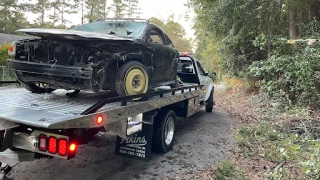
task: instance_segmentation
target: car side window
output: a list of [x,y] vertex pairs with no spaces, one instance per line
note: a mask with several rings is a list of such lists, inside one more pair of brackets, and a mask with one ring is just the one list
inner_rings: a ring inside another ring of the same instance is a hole
[[170,47],[171,48],[175,47],[174,46],[173,44],[167,35],[165,33],[165,35],[167,42],[166,46]]
[[164,45],[164,41],[162,37],[159,32],[155,30],[151,30],[150,33],[149,38],[149,42],[159,44]]
[[205,73],[205,72],[200,63],[197,61],[197,64],[199,72],[198,73],[203,76]]

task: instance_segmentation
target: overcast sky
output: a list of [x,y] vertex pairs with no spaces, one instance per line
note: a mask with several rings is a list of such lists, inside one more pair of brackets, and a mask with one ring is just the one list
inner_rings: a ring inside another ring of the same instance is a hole
[[[176,20],[185,27],[186,32],[188,37],[193,37],[194,32],[191,27],[192,27],[192,19],[194,16],[194,14],[189,12],[191,11],[184,5],[189,1],[187,0],[139,0],[139,6],[141,9],[141,13],[143,13],[139,16],[144,19],[148,19],[152,17],[155,17],[163,19],[167,19],[171,14],[175,14],[176,16]],[[76,25],[81,24],[81,13],[79,9],[79,14],[75,14],[66,16],[65,18],[69,20],[72,24]],[[28,20],[32,21],[39,16],[28,12],[27,16]],[[191,17],[188,21],[184,18],[187,14]],[[107,0],[109,8],[112,1],[112,0]]]

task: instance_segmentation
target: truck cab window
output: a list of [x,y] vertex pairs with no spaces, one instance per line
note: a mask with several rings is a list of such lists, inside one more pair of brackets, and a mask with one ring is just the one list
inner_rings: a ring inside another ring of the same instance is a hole
[[200,63],[197,61],[197,64],[199,72],[198,71],[199,75],[204,75],[205,73],[205,72]]

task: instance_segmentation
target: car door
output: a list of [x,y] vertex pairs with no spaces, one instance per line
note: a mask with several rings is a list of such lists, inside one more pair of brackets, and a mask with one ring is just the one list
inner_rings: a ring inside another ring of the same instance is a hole
[[205,87],[203,88],[207,90],[211,80],[206,74],[204,70],[199,62],[200,61],[195,61],[196,63],[197,68],[198,72],[199,82],[200,80],[200,85],[202,85]]
[[170,62],[170,55],[173,53],[170,53],[169,47],[166,46],[166,38],[165,36],[159,28],[155,27],[150,27],[152,28],[149,28],[147,33],[148,39],[149,42],[151,47],[154,51],[153,55],[154,71],[152,79],[153,82],[161,82],[169,80],[169,75],[173,73],[172,67],[172,62]]

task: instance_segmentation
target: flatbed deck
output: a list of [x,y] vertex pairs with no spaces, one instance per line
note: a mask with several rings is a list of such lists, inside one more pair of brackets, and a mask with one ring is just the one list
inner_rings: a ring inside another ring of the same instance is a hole
[[199,90],[194,90],[182,93],[181,90],[176,92],[173,98],[170,93],[172,92],[164,94],[160,101],[159,96],[150,97],[147,101],[139,101],[135,102],[129,101],[125,106],[121,106],[121,102],[116,102],[108,103],[103,106],[94,113],[89,115],[83,115],[82,113],[97,102],[110,97],[110,93],[106,92],[102,92],[98,94],[87,92],[82,92],[74,97],[66,97],[66,90],[57,90],[49,94],[34,94],[22,88],[5,88],[0,90],[0,120],[4,120],[36,127],[52,129],[67,128],[91,128],[97,125],[96,124],[92,124],[90,118],[96,114],[103,114],[107,119],[106,124],[110,124],[119,120],[123,120],[124,117],[128,117],[149,111],[155,109],[160,108],[173,102],[178,102],[185,99],[199,96]]

